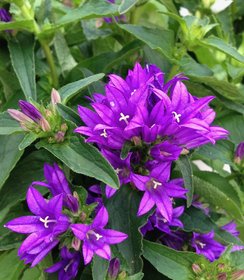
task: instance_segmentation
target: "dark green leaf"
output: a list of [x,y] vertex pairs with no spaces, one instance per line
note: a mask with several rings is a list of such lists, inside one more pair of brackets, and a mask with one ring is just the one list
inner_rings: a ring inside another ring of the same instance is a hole
[[120,5],[119,6],[118,10],[120,14],[123,14],[127,12],[135,5],[136,5],[137,2],[139,2],[139,0],[122,0]]
[[2,22],[0,22],[0,31],[7,30],[24,30],[33,31],[34,24],[33,20],[22,20],[20,21]]
[[208,47],[212,47],[217,49],[222,52],[223,52],[237,60],[243,63],[244,63],[244,56],[239,53],[235,48],[228,44],[226,42],[219,38],[214,36],[211,36],[207,38],[200,41],[200,45],[201,44]]
[[129,186],[125,185],[120,188],[113,197],[108,200],[106,204],[106,207],[109,213],[109,222],[110,228],[123,232],[128,234],[128,238],[123,242],[114,246],[118,249],[119,253],[121,256],[120,260],[122,261],[130,276],[141,271],[142,267],[142,261],[141,257],[142,251],[142,235],[139,231],[139,228],[144,225],[147,219],[147,215],[145,215],[141,218],[137,217],[137,213],[139,205],[140,200],[140,196],[138,192],[134,190]]
[[103,259],[102,258],[98,256],[94,256],[92,264],[92,274],[93,280],[105,280],[106,278],[108,268],[109,264],[109,262],[107,260]]
[[22,134],[20,135],[12,134],[14,135],[1,135],[0,138],[0,144],[1,142],[0,149],[0,160],[1,158],[0,165],[0,189],[8,177],[12,169],[13,169],[20,158],[22,156],[23,152],[18,149],[18,146],[21,142],[24,136]]
[[77,125],[81,125],[82,122],[78,114],[73,110],[69,107],[60,103],[57,104],[57,109],[60,114],[63,118],[72,122]]
[[103,78],[105,74],[101,73],[86,78],[84,79],[79,80],[75,82],[70,83],[64,86],[58,90],[60,94],[62,101],[64,104],[76,94],[89,85]]
[[114,188],[118,188],[119,186],[118,178],[115,172],[112,167],[108,162],[99,152],[96,148],[88,144],[84,143],[84,140],[79,136],[72,136],[69,142],[64,143],[60,144],[50,144],[44,141],[39,142],[37,145],[38,148],[42,147],[46,149],[66,164],[69,168],[75,172],[89,176],[97,179],[109,185]]
[[[195,193],[200,195],[202,197],[210,204],[219,208],[225,209],[226,211],[232,218],[243,221],[243,216],[240,207],[239,203],[239,199],[235,192],[235,191],[231,185],[227,183],[225,179],[216,174],[209,172],[198,172],[194,178]],[[206,181],[209,180],[211,175],[211,178],[218,176],[218,178],[212,179],[213,183]]]
[[8,135],[17,132],[23,132],[23,130],[20,126],[18,122],[11,117],[7,112],[4,112],[0,114],[0,135]]
[[144,240],[143,245],[143,256],[161,273],[174,280],[185,280],[194,279],[195,275],[192,269],[192,264],[194,263],[203,264],[207,262],[204,257],[191,252],[182,252],[176,251],[170,248],[163,245],[151,242]]
[[13,67],[17,76],[22,89],[25,95],[27,100],[31,99],[36,100],[36,93],[35,72],[35,68],[34,49],[35,41],[33,36],[29,36],[21,39],[21,40],[15,39],[9,40],[9,47],[10,55]]
[[193,173],[191,163],[187,155],[183,156],[181,156],[177,162],[177,164],[182,174],[184,181],[184,186],[189,190],[187,193],[187,207],[190,207],[191,204],[193,199],[194,190],[193,177]]
[[122,25],[118,25],[124,30],[125,30],[130,33],[153,49],[158,50],[164,54],[167,58],[172,59],[173,59],[174,37],[172,30],[168,30],[156,28],[151,28],[140,26],[133,25],[129,24],[124,24]]

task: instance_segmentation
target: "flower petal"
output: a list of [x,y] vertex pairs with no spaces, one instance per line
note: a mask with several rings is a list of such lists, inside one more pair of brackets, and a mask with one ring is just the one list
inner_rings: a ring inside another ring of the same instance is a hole
[[140,216],[148,212],[152,209],[155,204],[155,202],[151,197],[149,193],[149,192],[146,191],[143,196],[141,200],[137,214],[139,216]]
[[109,219],[108,213],[105,207],[103,207],[105,206],[101,207],[96,216],[94,220],[93,219],[92,227],[94,228],[98,228],[106,226],[108,222],[108,217]]
[[41,231],[45,229],[43,225],[40,221],[40,218],[37,216],[24,216],[12,220],[10,221],[5,225],[3,226],[15,232],[26,234],[27,233],[31,233]]

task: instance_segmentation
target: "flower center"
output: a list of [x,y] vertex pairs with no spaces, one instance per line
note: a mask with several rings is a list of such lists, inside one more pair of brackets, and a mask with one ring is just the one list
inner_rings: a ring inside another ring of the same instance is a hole
[[120,114],[121,118],[120,116],[119,121],[125,121],[125,122],[128,126],[128,122],[127,118],[128,120],[130,116],[129,115],[125,115],[121,112]]
[[134,93],[136,92],[136,89],[135,89],[131,92],[131,96],[135,94]]
[[106,129],[103,129],[103,133],[100,134],[100,136],[104,136],[102,137],[106,138],[108,137],[107,131],[106,133]]
[[89,231],[88,232],[86,235],[89,240],[89,235],[94,235],[96,237],[96,241],[100,240],[103,236],[98,233],[94,232],[96,231],[91,230]]
[[41,218],[39,220],[44,223],[44,227],[46,228],[50,228],[49,227],[48,223],[56,223],[56,220],[55,220],[50,219],[49,221],[49,216],[46,216],[45,219]]
[[172,113],[174,116],[174,118],[179,124],[180,120],[181,114],[177,114],[177,112],[173,111]]
[[122,169],[118,168],[117,168],[115,170],[116,174],[120,174],[118,173],[122,171]]
[[152,180],[153,184],[153,188],[156,189],[157,189],[157,187],[162,185],[163,184],[154,180]]
[[201,248],[202,250],[206,245],[206,244],[199,241],[196,241],[196,242]]

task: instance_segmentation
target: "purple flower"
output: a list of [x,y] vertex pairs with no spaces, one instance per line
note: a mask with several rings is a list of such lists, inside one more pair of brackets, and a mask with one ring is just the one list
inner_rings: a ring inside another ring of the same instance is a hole
[[197,254],[201,254],[203,255],[212,262],[213,261],[216,259],[218,259],[223,252],[225,248],[225,246],[224,246],[213,239],[214,237],[214,231],[212,231],[206,234],[194,233],[193,232],[193,236],[191,244],[193,248],[195,248]]
[[109,264],[108,273],[109,280],[116,280],[120,270],[120,262],[118,258],[113,258],[110,262]]
[[185,243],[187,239],[187,234],[184,232],[180,231],[176,231],[174,232],[169,233],[171,234],[164,233],[164,234],[160,239],[161,242],[167,246],[176,250],[182,251],[180,250],[182,250]]
[[99,211],[100,209],[103,205],[102,194],[101,187],[98,185],[92,185],[92,186],[88,188],[88,195],[86,201],[86,202],[88,205],[93,203],[97,203],[97,205],[95,209],[95,211]]
[[91,224],[71,224],[71,228],[75,236],[79,239],[83,241],[82,250],[84,259],[84,263],[86,264],[90,263],[92,259],[94,254],[96,254],[99,256],[108,260],[110,260],[111,256],[110,244],[115,244],[120,243],[126,239],[127,235],[121,232],[109,229],[104,229],[108,222],[108,213],[105,207],[102,207],[97,214],[95,218]]
[[[117,17],[119,16],[115,16],[115,21],[117,22],[122,21],[126,21],[126,19],[125,15],[120,15],[122,16]],[[113,22],[113,18],[109,17],[104,17],[103,20],[107,23],[109,24]],[[107,2],[112,3],[110,4],[115,4],[115,0],[107,0]]]
[[22,112],[34,121],[36,122],[40,121],[43,117],[39,110],[33,105],[30,103],[26,101],[22,100],[19,101],[19,106]]
[[25,216],[13,219],[4,226],[13,231],[24,234],[30,234],[24,241],[19,249],[18,254],[22,260],[24,258],[26,263],[32,263],[32,267],[41,261],[49,252],[49,251],[59,243],[58,236],[63,233],[68,229],[70,223],[68,217],[62,214],[62,195],[56,196],[49,200],[45,200],[37,190],[32,187],[30,187],[27,193],[27,203],[30,210],[35,216]]
[[240,164],[244,157],[244,142],[241,142],[237,147],[235,154],[235,162],[238,164]]
[[150,176],[146,176],[134,174],[132,179],[134,184],[140,190],[145,192],[140,203],[138,211],[138,216],[145,214],[149,211],[156,205],[158,210],[163,217],[168,221],[172,220],[173,213],[172,198],[185,198],[187,190],[182,187],[183,183],[183,179],[176,179],[169,181],[170,171],[170,164],[166,163],[156,167],[151,171]]
[[198,195],[194,195],[193,198],[192,205],[197,208],[202,210],[206,216],[209,216],[210,209],[204,204],[203,203],[199,201],[199,197]]
[[44,271],[51,273],[58,272],[58,279],[61,280],[71,280],[75,278],[78,272],[79,266],[81,262],[81,253],[79,252],[71,252],[66,248],[68,247],[63,247],[60,251],[61,260]]
[[63,172],[55,162],[53,166],[53,167],[45,162],[44,169],[44,175],[47,182],[48,183],[39,182],[41,181],[36,181],[32,183],[32,186],[37,185],[43,186],[48,188],[54,197],[55,196],[61,194],[62,193],[64,206],[70,208],[73,212],[77,212],[79,207],[77,199],[73,196],[72,195],[68,182]]
[[[221,227],[221,229],[222,229],[228,232],[232,235],[237,238],[238,237],[240,233],[237,229],[236,227],[237,225],[232,221],[227,224]],[[244,246],[240,245],[234,245],[231,250],[232,252],[235,251],[244,250]]]
[[0,8],[0,21],[5,22],[10,22],[11,20],[11,16],[7,10],[3,8]]

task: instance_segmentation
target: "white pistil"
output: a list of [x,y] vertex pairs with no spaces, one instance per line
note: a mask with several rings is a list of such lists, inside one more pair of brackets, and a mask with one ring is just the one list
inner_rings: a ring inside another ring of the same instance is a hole
[[49,216],[46,216],[45,219],[41,218],[39,220],[44,223],[44,227],[47,228],[49,228],[48,223],[56,223],[56,220],[49,220]]
[[134,93],[136,92],[136,89],[135,89],[131,92],[131,96],[135,94]]
[[103,133],[100,134],[100,136],[104,136],[102,137],[106,138],[108,137],[107,131],[106,133],[106,129],[103,129]]
[[202,249],[206,246],[206,244],[199,241],[197,242]]
[[115,170],[116,174],[120,174],[118,173],[122,171],[122,169],[118,168],[117,168]]
[[115,104],[112,100],[110,103],[111,108],[112,107],[116,106],[115,105]]
[[177,114],[174,110],[172,113],[174,116],[175,119],[179,124],[180,120],[181,114]]
[[156,189],[157,189],[157,187],[162,185],[163,184],[154,180],[152,181],[154,185],[153,188]]
[[125,115],[122,113],[120,113],[121,118],[120,116],[119,121],[125,121],[125,122],[128,126],[128,120],[126,120],[130,118],[130,116],[129,115]]
[[93,234],[97,237],[96,238],[97,241],[103,237],[104,236],[97,234],[99,233],[95,233]]

